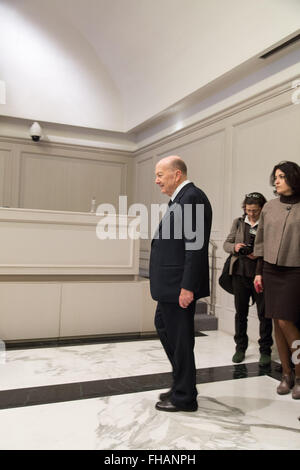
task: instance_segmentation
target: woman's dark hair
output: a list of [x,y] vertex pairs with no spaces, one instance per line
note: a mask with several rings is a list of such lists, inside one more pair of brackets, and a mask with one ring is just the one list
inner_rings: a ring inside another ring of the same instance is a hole
[[[294,194],[300,195],[300,168],[298,164],[294,162],[288,161],[283,161],[274,166],[274,167],[270,177],[270,182],[273,187],[275,184],[275,174],[277,169],[281,170],[285,174],[285,178],[286,182],[291,188]],[[276,189],[275,189],[273,194],[277,194]]]
[[261,209],[267,201],[265,197],[260,193],[256,192],[251,192],[253,193],[246,194],[244,199],[242,205],[243,210],[245,211],[246,205],[258,204]]

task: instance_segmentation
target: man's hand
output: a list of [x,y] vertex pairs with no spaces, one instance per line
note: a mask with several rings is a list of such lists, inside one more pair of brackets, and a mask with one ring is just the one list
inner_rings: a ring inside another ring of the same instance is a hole
[[189,305],[194,299],[194,294],[193,292],[182,288],[180,294],[179,299],[179,303],[180,307],[185,308],[187,308]]

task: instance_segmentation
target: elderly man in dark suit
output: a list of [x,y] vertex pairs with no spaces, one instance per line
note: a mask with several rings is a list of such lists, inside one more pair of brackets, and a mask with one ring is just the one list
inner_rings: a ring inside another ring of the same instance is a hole
[[173,384],[170,391],[160,394],[160,401],[156,404],[156,408],[161,411],[197,411],[196,373],[194,355],[194,319],[196,300],[209,295],[209,274],[208,249],[211,226],[212,214],[211,206],[206,194],[187,179],[187,169],[183,160],[177,156],[169,156],[159,161],[156,166],[156,182],[163,193],[171,197],[168,209],[161,222],[152,240],[150,262],[150,286],[152,298],[158,302],[155,317],[155,325],[162,344],[172,366]]

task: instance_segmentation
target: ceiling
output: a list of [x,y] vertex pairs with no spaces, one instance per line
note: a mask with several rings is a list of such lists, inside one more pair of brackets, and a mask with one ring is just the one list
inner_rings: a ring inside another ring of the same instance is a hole
[[155,0],[0,0],[0,78],[6,82],[7,96],[6,105],[0,105],[0,113],[9,116],[121,132],[126,132],[138,128],[155,117],[164,115],[197,94],[204,99],[212,84],[219,90],[228,74],[245,70],[245,64],[252,64],[254,69],[262,53],[297,33],[300,27],[300,0]]

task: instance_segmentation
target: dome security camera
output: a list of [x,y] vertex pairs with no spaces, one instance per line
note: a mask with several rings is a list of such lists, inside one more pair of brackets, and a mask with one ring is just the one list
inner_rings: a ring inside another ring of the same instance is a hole
[[30,128],[30,135],[32,139],[34,142],[38,142],[42,136],[42,129],[40,125],[36,122],[34,122]]

